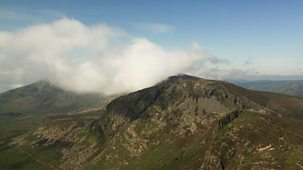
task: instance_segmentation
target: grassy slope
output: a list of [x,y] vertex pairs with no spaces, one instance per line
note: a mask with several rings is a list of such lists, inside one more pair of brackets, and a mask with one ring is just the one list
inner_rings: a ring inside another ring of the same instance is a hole
[[[32,135],[35,129],[42,126],[43,127],[58,128],[63,130],[75,124],[73,123],[84,122],[90,122],[98,119],[100,115],[93,107],[92,111],[81,111],[81,113],[70,115],[38,114],[26,114],[16,113],[0,114],[0,169],[7,169],[5,170],[14,169],[58,169],[62,160],[62,154],[61,152],[64,147],[59,144],[54,144],[46,146],[38,145],[32,146],[32,143],[40,140],[34,135]],[[90,128],[84,126],[81,133],[78,134],[79,138],[85,137],[83,145],[87,145],[89,146],[98,143],[93,141],[99,138],[98,134],[91,133]],[[98,110],[103,109],[114,97],[106,98],[97,106]],[[29,143],[20,145],[11,144],[23,136],[25,136],[25,141],[29,141]],[[84,124],[80,123],[82,125],[87,125],[84,123]]]
[[295,122],[286,118],[281,119],[273,115],[265,115],[257,113],[244,112],[233,122],[227,125],[217,136],[211,149],[211,153],[217,157],[217,159],[222,161],[226,169],[234,169],[238,168],[243,169],[249,169],[254,168],[258,169],[262,168],[285,169],[297,169],[301,168],[296,163],[303,164],[302,150],[303,144],[302,142],[303,138],[303,132],[296,129],[303,128],[303,124],[299,121]]
[[[41,121],[46,115],[37,115],[27,114],[15,115],[1,114],[0,117],[0,169],[44,169],[45,167],[39,163],[38,163],[29,155],[28,155],[26,150],[31,150],[31,155],[37,155],[43,156],[41,155],[48,156],[44,153],[48,148],[42,148],[40,149],[36,148],[32,148],[29,146],[22,146],[18,147],[15,145],[11,145],[12,139],[18,136],[31,132],[40,125]],[[49,160],[52,160],[52,157],[50,155]]]
[[0,94],[0,169],[18,169],[22,167],[22,169],[41,169],[46,166],[34,160],[31,155],[35,155],[42,158],[45,157],[46,162],[52,161],[54,158],[52,153],[53,147],[48,148],[44,147],[38,148],[32,148],[29,146],[16,147],[11,145],[12,139],[18,136],[31,133],[35,129],[40,126],[41,123],[44,118],[51,115],[61,114],[65,114],[69,112],[94,106],[100,104],[102,97],[92,94],[76,94],[72,92],[65,91],[56,87],[48,82],[42,81],[36,83]]
[[[38,145],[34,143],[42,139],[32,133],[33,128],[44,127],[43,133],[47,133],[46,129],[57,129],[58,133],[72,127],[76,126],[79,130],[71,132],[75,139],[83,138],[82,145],[86,147],[98,144],[98,135],[91,132],[89,127],[86,122],[91,122],[98,119],[100,113],[93,112],[87,114],[85,113],[77,115],[64,115],[50,116],[45,119],[42,127],[40,124],[41,119],[29,119],[16,124],[7,126],[4,133],[6,136],[4,137],[5,141],[0,145],[0,169],[7,169],[5,170],[14,169],[59,169],[63,158],[62,149],[66,148],[65,142],[71,142],[69,141],[59,140],[51,144],[47,145]],[[21,141],[21,144],[13,144],[17,141]],[[21,129],[21,127],[25,127],[29,131]],[[19,136],[12,140],[16,135]],[[70,134],[66,133],[66,137]],[[74,153],[76,152],[74,150],[73,154],[78,155]],[[12,121],[16,121],[16,119]]]

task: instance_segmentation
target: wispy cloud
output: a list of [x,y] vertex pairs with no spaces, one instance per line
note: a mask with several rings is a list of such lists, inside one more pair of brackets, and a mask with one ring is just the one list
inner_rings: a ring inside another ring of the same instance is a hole
[[203,53],[204,58],[209,61],[209,62],[213,64],[224,63],[226,64],[230,62],[226,59],[219,58],[213,55],[206,50],[202,48],[200,44],[195,41],[192,44],[192,49],[193,53],[197,53],[198,55],[202,53]]
[[138,28],[143,29],[150,32],[158,34],[165,33],[171,33],[175,31],[175,28],[173,26],[165,24],[157,23],[136,23],[135,26],[140,27]]
[[56,19],[63,18],[65,17],[65,14],[59,11],[51,10],[45,10],[41,9],[37,10],[32,9],[16,8],[10,8],[12,9],[5,8],[1,8],[0,6],[0,21],[25,21],[30,23],[34,23]]

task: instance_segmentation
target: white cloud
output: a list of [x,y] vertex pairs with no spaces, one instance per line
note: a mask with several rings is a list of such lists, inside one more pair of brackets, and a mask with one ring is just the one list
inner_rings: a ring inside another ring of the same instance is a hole
[[200,48],[197,43],[193,43],[193,49],[176,51],[169,51],[145,38],[131,37],[125,32],[120,29],[110,27],[104,24],[90,25],[85,25],[77,20],[68,18],[64,18],[54,22],[29,26],[16,31],[8,32],[0,31],[0,77],[2,84],[9,84],[12,86],[23,84],[47,78],[53,81],[64,88],[80,92],[99,92],[107,94],[117,93],[136,90],[152,85],[169,76],[180,73],[189,73],[194,74],[203,68],[209,68],[222,60],[208,54]]

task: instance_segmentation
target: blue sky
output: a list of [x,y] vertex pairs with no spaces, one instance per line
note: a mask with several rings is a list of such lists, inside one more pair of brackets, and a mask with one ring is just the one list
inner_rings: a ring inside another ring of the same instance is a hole
[[[167,50],[173,50],[186,49],[190,48],[193,43],[197,43],[205,50],[212,55],[226,61],[230,64],[221,66],[227,68],[235,68],[235,70],[242,70],[248,68],[256,74],[251,77],[267,78],[269,77],[276,78],[281,77],[290,79],[295,78],[302,78],[303,70],[303,50],[302,46],[303,42],[303,1],[299,0],[288,1],[284,0],[243,0],[223,1],[215,0],[193,1],[184,1],[180,0],[170,1],[156,0],[152,1],[124,0],[117,1],[111,0],[106,1],[102,0],[97,1],[57,0],[48,1],[34,0],[20,1],[12,0],[1,0],[0,5],[0,31],[12,32],[33,25],[43,23],[50,23],[62,18],[67,18],[74,19],[88,26],[100,23],[104,23],[113,28],[121,29],[131,36],[145,38]],[[234,78],[230,76],[226,78]]]
[[[211,0],[207,1],[181,1],[183,0],[169,1],[155,0],[155,1],[125,0],[115,1],[111,0],[105,1],[73,1],[62,0],[52,1],[30,0],[25,1],[7,0],[0,1],[1,9],[24,13],[30,16],[39,18],[36,11],[48,11],[49,13],[39,19],[46,19],[51,20],[62,15],[80,20],[82,23],[91,24],[101,22],[120,27],[134,34],[141,36],[145,36],[167,46],[177,47],[186,45],[193,41],[198,41],[210,51],[219,55],[241,57],[249,57],[254,56],[263,57],[267,56],[274,57],[282,55],[298,55],[302,56],[303,48],[300,48],[303,41],[303,1],[269,0],[255,0],[215,1]],[[151,23],[168,25],[174,28],[174,33],[163,36],[155,35],[143,30],[136,28],[136,23]],[[33,23],[30,21],[18,21],[2,20],[0,28],[7,29]],[[288,54],[293,51],[301,54]]]

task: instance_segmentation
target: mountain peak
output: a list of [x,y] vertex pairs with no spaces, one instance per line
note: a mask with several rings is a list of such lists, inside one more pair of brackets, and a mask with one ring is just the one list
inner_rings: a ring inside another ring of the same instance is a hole
[[186,83],[186,82],[188,83],[193,82],[191,83],[196,82],[204,82],[204,83],[208,81],[211,81],[209,80],[198,77],[190,75],[184,74],[178,74],[176,75],[170,76],[164,80],[158,83],[157,85],[161,85],[159,84],[165,85],[179,83]]
[[195,80],[202,79],[198,77],[185,74],[179,74],[177,75],[176,75],[168,77],[168,79],[166,80],[171,81],[186,80]]
[[118,98],[114,100],[107,106],[108,112],[112,113],[121,114],[131,119],[135,119],[143,115],[147,115],[154,111],[158,111],[168,113],[173,110],[177,112],[188,113],[208,112],[223,115],[234,111],[251,110],[260,110],[262,107],[244,96],[237,93],[238,89],[232,89],[233,85],[226,84],[219,81],[214,81],[202,79],[201,78],[187,75],[178,75],[169,77],[167,80],[156,85]]

